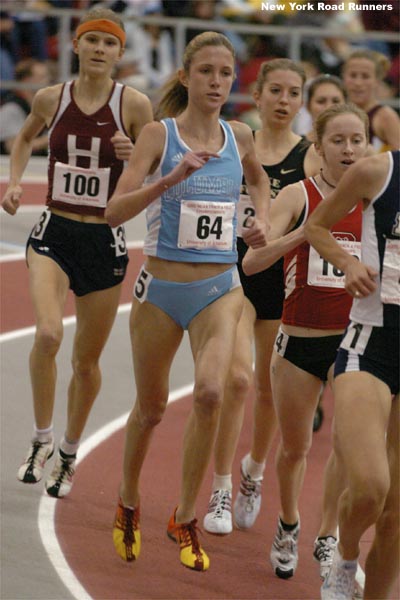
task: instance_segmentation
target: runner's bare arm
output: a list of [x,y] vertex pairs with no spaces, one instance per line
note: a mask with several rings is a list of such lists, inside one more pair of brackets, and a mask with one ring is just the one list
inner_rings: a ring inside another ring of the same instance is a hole
[[19,206],[19,202],[22,194],[22,189],[20,185],[21,179],[31,155],[34,141],[40,133],[44,127],[49,125],[55,113],[62,86],[59,84],[38,91],[33,100],[31,111],[21,129],[15,138],[10,158],[10,174],[8,187],[2,201],[3,208],[10,214],[15,214]]
[[265,246],[269,227],[270,187],[269,179],[256,155],[253,138],[251,130],[247,125],[237,122],[232,122],[231,125],[235,135],[241,157],[244,175],[246,180],[247,188],[255,209],[255,219],[252,219],[249,227],[243,230],[243,238],[247,245],[255,248]]
[[105,215],[110,226],[115,227],[136,216],[164,192],[169,188],[187,178],[190,174],[199,169],[212,157],[219,158],[219,155],[205,151],[193,152],[187,152],[177,166],[168,174],[160,178],[155,182],[142,186],[146,176],[154,171],[160,160],[164,146],[165,136],[165,128],[161,123],[153,122],[144,127],[137,141],[128,166],[122,174],[120,178],[115,191],[106,208]]
[[322,202],[318,206],[309,219],[305,227],[306,238],[325,259],[345,273],[346,277],[345,287],[350,293],[356,290],[365,296],[375,289],[374,278],[376,274],[369,266],[362,263],[341,247],[330,233],[331,227],[353,209],[361,199],[366,206],[376,195],[382,187],[388,167],[388,155],[377,154],[360,160],[345,173],[335,190]]
[[301,227],[292,232],[287,234],[295,225],[301,213],[304,203],[304,195],[300,184],[296,183],[285,187],[278,195],[272,204],[270,212],[270,219],[271,229],[268,238],[268,242],[267,246],[255,249],[249,248],[244,258],[243,264],[243,268],[246,274],[249,275],[259,272],[269,267],[288,251],[303,241],[304,241],[304,235],[303,228]]
[[115,135],[111,138],[117,159],[125,161],[129,160],[133,149],[135,140],[137,139],[144,125],[153,121],[153,116],[152,107],[149,98],[140,92],[130,87],[125,87],[123,92],[122,103],[122,117],[125,128],[128,134],[128,136],[122,131],[116,131]]

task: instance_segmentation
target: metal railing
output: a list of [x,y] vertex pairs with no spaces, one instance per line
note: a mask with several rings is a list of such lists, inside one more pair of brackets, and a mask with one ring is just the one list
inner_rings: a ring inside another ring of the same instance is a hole
[[[175,67],[179,69],[186,42],[186,29],[193,29],[201,31],[210,30],[265,37],[274,37],[287,38],[287,57],[297,61],[301,59],[301,42],[306,38],[320,39],[333,38],[352,41],[359,44],[368,41],[381,41],[399,44],[399,34],[395,32],[369,31],[355,32],[339,31],[335,28],[319,28],[307,26],[266,25],[201,20],[190,18],[179,18],[156,16],[140,16],[122,14],[125,23],[134,22],[140,25],[152,24],[170,28],[173,32]],[[80,17],[87,11],[77,10],[52,8],[45,16],[59,18],[58,41],[58,81],[63,82],[71,78],[72,20]],[[14,81],[0,80],[0,89],[12,89],[23,88],[35,89],[34,85],[18,84]],[[228,101],[233,103],[252,102],[251,96],[247,94],[232,93]],[[384,101],[396,108],[400,108],[400,98],[393,98]],[[17,2],[10,5],[9,14],[16,14],[21,11]],[[143,90],[152,97],[154,90]],[[42,11],[35,11],[42,15]]]

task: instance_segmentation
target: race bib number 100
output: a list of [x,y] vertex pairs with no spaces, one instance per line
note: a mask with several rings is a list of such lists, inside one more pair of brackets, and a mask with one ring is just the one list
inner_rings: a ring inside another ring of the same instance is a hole
[[56,162],[54,172],[53,191],[52,198],[53,200],[75,205],[90,206],[101,208],[106,208],[109,186],[110,168],[86,169]]
[[181,202],[181,208],[178,239],[178,248],[208,249],[212,249],[220,251],[231,251],[233,246],[233,221],[235,213],[235,203],[231,202],[224,203],[218,202],[197,201],[187,200]]

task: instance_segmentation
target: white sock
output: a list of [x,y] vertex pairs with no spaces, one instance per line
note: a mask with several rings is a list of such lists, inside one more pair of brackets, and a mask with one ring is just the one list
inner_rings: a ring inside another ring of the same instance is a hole
[[213,481],[213,488],[212,486],[213,491],[222,490],[232,491],[232,476],[231,474],[225,475],[219,475],[215,473],[214,472]]
[[66,439],[65,435],[64,435],[61,440],[59,446],[63,453],[70,456],[76,456],[80,443],[80,440],[76,441],[70,441]]
[[53,429],[53,424],[51,424],[48,428],[42,429],[38,429],[35,424],[33,430],[33,439],[37,440],[42,443],[46,442],[51,442],[54,440]]
[[243,468],[245,472],[251,479],[258,480],[262,479],[265,467],[266,461],[262,462],[263,463],[258,463],[254,461],[249,452],[244,458],[242,464],[243,464]]
[[357,568],[358,560],[358,559],[351,560],[347,560],[342,557],[339,549],[337,545],[336,549],[338,560],[339,565],[347,565],[352,567],[356,569]]

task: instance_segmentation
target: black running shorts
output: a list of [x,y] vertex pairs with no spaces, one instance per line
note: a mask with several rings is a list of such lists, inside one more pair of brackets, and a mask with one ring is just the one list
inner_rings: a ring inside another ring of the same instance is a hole
[[45,210],[34,227],[27,242],[27,249],[30,245],[34,251],[55,261],[68,276],[71,290],[78,296],[82,296],[92,292],[107,289],[119,284],[123,281],[127,269],[128,259],[124,228],[120,226],[112,229],[107,224],[85,223],[62,217]]

